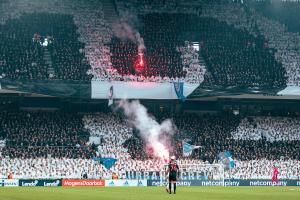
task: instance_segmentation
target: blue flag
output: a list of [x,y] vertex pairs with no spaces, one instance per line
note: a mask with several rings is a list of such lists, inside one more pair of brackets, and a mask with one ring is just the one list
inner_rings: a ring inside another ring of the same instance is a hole
[[182,143],[183,151],[183,157],[187,157],[191,155],[193,150],[196,149],[200,148],[200,146],[198,146],[192,145],[188,143],[183,141]]
[[110,169],[115,163],[117,160],[118,159],[110,158],[101,158],[100,161],[101,164],[105,166],[104,167],[107,169]]
[[229,157],[229,165],[230,169],[233,169],[235,166],[235,161],[231,158],[233,157]]
[[186,99],[186,98],[183,93],[184,86],[184,82],[179,82],[180,81],[176,82],[173,82],[174,86],[175,92],[179,100],[180,99],[181,101],[185,101]]
[[111,106],[113,104],[114,92],[113,86],[111,86],[108,93],[108,106]]
[[232,169],[235,167],[235,161],[233,159],[230,151],[226,151],[219,153],[218,158],[219,156],[219,159],[224,165],[227,170],[229,168]]

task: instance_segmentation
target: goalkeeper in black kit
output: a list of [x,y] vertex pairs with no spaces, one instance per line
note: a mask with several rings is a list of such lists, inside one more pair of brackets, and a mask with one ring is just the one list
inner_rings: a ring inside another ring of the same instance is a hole
[[172,192],[172,182],[173,184],[173,193],[176,194],[176,186],[177,176],[179,172],[179,167],[176,162],[175,157],[176,156],[172,156],[168,166],[168,171],[167,171],[169,174],[169,189],[168,187],[167,191],[170,195]]

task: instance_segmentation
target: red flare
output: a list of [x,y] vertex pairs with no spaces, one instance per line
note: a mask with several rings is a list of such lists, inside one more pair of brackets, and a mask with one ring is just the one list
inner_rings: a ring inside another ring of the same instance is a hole
[[143,60],[143,56],[144,55],[140,54],[140,64],[142,67],[144,63]]

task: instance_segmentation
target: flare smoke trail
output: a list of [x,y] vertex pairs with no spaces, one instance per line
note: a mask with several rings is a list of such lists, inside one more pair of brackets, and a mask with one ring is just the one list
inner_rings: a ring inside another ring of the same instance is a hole
[[142,52],[144,52],[146,48],[144,44],[144,39],[141,37],[139,32],[134,28],[133,29],[133,25],[130,25],[128,21],[130,20],[123,19],[121,20],[117,22],[112,25],[112,30],[115,36],[122,40],[129,40],[133,42],[138,45],[138,51],[139,55],[144,53]]
[[125,114],[129,120],[139,131],[142,137],[145,141],[147,145],[153,149],[154,156],[159,158],[162,160],[169,160],[169,153],[168,142],[170,142],[170,138],[175,132],[176,128],[170,119],[165,120],[160,124],[153,118],[147,113],[147,109],[141,104],[137,101],[130,102],[123,100],[119,103],[119,107],[123,108]]

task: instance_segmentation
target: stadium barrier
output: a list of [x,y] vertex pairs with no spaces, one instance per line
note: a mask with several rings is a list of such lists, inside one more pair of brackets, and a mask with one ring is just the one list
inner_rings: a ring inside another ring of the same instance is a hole
[[71,187],[78,186],[95,186],[104,187],[105,185],[105,181],[103,180],[98,180],[94,179],[89,180],[75,179],[63,179],[62,182],[62,186],[64,187],[73,186]]
[[19,180],[15,179],[0,179],[0,186],[5,187],[18,187],[19,185]]
[[20,179],[19,182],[19,186],[25,186],[29,187],[32,186],[30,187],[37,186],[44,186],[49,187],[62,186],[62,179]]
[[[269,179],[259,179],[245,180],[241,180],[225,179],[224,182],[224,186],[272,186],[272,181]],[[223,185],[223,183],[219,181],[199,180],[181,180],[177,181],[178,186],[219,186]],[[281,186],[300,186],[300,180],[279,180],[278,185]],[[160,186],[161,182],[160,180],[147,180],[147,185],[150,186]],[[163,181],[162,183],[165,184],[166,182],[167,181]]]
[[[92,180],[70,179],[19,179],[21,180],[15,179],[0,179],[0,187],[16,187],[20,186],[27,187],[31,186],[34,187],[36,186],[51,187],[61,186],[66,187],[82,186],[113,187],[127,187],[136,186],[140,187],[149,186],[161,186],[161,180]],[[225,186],[272,186],[272,181],[268,179],[261,179],[243,180],[239,180],[227,179],[223,182]],[[219,186],[223,184],[219,181],[198,180],[180,180],[177,182],[178,186]],[[279,186],[300,186],[300,180],[288,180],[284,179],[279,181]],[[166,181],[163,182],[165,185]]]
[[105,187],[134,187],[134,186],[137,187],[137,186],[141,187],[148,186],[147,184],[147,180],[105,180]]

